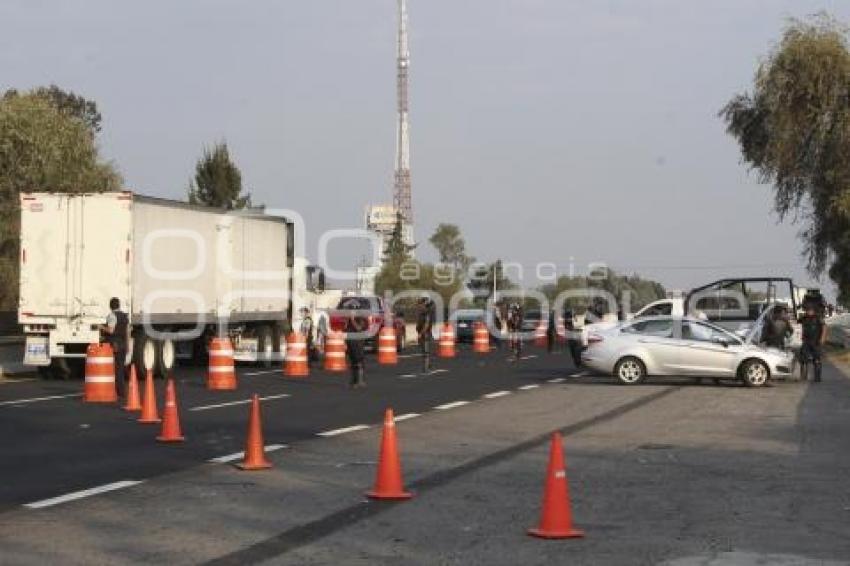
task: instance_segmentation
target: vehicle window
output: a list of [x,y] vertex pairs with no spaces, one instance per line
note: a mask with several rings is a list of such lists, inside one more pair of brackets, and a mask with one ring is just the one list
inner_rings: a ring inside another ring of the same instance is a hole
[[672,337],[673,320],[665,319],[667,320],[648,320],[634,323],[623,328],[622,332],[627,333],[647,335],[662,337]]
[[694,322],[684,322],[682,329],[682,335],[683,339],[708,342],[719,340],[731,341],[732,337],[728,334],[705,324]]
[[640,317],[657,316],[668,316],[672,315],[672,303],[666,302],[668,303],[661,303],[647,309],[640,314]]
[[361,310],[371,310],[370,299],[363,297],[344,297],[339,301],[338,309]]

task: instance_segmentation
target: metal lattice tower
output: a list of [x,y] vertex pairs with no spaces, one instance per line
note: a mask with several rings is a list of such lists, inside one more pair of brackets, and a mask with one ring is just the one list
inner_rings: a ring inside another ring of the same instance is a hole
[[408,91],[409,57],[408,28],[408,18],[406,0],[398,0],[397,85],[397,139],[394,181],[394,206],[401,215],[408,231],[412,234],[413,215],[412,209],[409,140]]

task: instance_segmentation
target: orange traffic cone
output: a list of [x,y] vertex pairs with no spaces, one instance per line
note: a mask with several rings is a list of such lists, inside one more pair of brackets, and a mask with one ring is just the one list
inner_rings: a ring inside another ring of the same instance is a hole
[[260,404],[258,395],[254,394],[252,398],[252,402],[244,454],[243,462],[236,465],[240,469],[249,471],[254,470],[270,469],[273,465],[266,459],[265,454],[264,441],[262,429]]
[[412,494],[404,490],[400,461],[397,444],[394,416],[392,409],[387,409],[385,415],[378,467],[374,486],[372,490],[367,493],[368,497],[376,499],[391,499],[400,500],[412,498]]
[[574,528],[572,518],[571,505],[563,451],[562,440],[560,432],[554,432],[552,436],[548,468],[543,500],[543,507],[539,527],[528,530],[528,534],[541,538],[552,539],[584,537],[584,532]]
[[148,369],[146,373],[144,394],[142,404],[141,415],[137,422],[148,424],[159,423],[161,420],[158,415],[156,395],[153,379],[152,370]]
[[157,441],[164,442],[181,442],[186,439],[181,433],[175,388],[173,379],[169,378],[167,384],[161,434],[157,437]]
[[135,364],[130,365],[130,377],[128,386],[127,399],[126,403],[123,408],[126,411],[140,411],[142,407],[140,399],[140,394]]

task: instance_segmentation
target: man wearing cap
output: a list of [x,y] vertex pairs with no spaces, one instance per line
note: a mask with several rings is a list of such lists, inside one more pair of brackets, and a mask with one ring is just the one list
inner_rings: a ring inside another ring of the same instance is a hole
[[105,336],[105,341],[112,347],[114,359],[115,386],[120,399],[125,397],[126,360],[129,342],[129,316],[120,309],[120,300],[116,297],[112,297],[109,303],[110,312],[107,316],[106,324],[101,326],[101,330]]

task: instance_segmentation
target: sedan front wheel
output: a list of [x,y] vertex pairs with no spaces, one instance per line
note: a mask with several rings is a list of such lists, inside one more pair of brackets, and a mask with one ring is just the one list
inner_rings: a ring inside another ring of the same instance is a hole
[[770,377],[770,373],[768,367],[761,360],[752,359],[744,362],[740,369],[740,374],[745,384],[749,387],[762,387],[767,383]]
[[638,384],[644,380],[646,376],[646,370],[644,365],[638,358],[632,357],[624,357],[616,364],[614,372],[615,376],[621,384],[628,385]]

